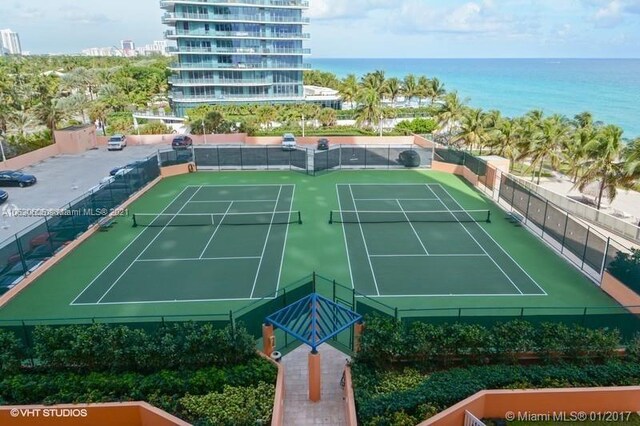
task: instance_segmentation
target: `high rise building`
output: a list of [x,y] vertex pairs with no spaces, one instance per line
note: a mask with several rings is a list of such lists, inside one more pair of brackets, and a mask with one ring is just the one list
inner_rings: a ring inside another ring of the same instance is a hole
[[123,56],[129,57],[134,56],[136,56],[137,53],[135,47],[135,43],[131,40],[121,40],[121,47],[123,54]]
[[1,44],[5,51],[9,54],[19,55],[22,54],[22,50],[18,33],[14,32],[9,29],[0,30]]
[[167,11],[161,21],[172,28],[165,32],[165,37],[176,42],[176,46],[170,49],[176,59],[171,68],[174,75],[170,80],[171,88],[170,96],[176,115],[184,115],[187,109],[205,104],[230,103],[271,103],[298,102],[304,99],[303,70],[310,67],[302,61],[304,56],[310,54],[310,49],[303,48],[303,41],[309,38],[309,34],[303,32],[303,27],[310,21],[302,15],[310,4],[305,0],[194,0],[160,0],[161,7]]

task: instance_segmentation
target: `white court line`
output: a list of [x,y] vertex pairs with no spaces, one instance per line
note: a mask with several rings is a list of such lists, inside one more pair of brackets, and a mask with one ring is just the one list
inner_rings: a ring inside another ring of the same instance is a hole
[[[405,295],[395,295],[391,294],[383,295],[356,295],[357,298],[417,298],[421,297],[430,298],[453,297],[533,297],[538,296],[543,297],[546,295],[536,294],[517,294],[513,293],[509,294],[488,294],[484,293],[482,294],[427,294]],[[459,308],[444,308],[447,309],[456,310]],[[471,307],[472,308],[462,308],[465,309],[475,309]],[[513,309],[519,309],[518,307]]]
[[[240,301],[246,301],[261,300],[254,298],[255,299],[247,298],[227,298],[225,299],[184,299],[168,300],[146,301],[134,301],[112,302],[90,303],[80,303],[74,304],[80,306],[86,306],[107,305],[122,305],[145,304],[151,304],[174,303],[186,303],[209,302],[217,302]],[[274,299],[271,297],[265,297],[264,299]]]
[[375,258],[379,257],[383,258],[386,257],[487,257],[487,254],[392,254],[390,255],[370,255]]
[[278,206],[278,204],[282,189],[282,186],[280,186],[277,197],[277,200],[274,206],[272,215],[268,230],[266,236],[257,270],[255,276],[252,288],[250,295],[250,298],[253,298],[253,296],[257,282],[264,254],[269,241],[269,238],[275,216]]
[[433,198],[401,198],[397,199],[393,198],[356,198],[358,199],[354,199],[354,201],[394,201],[398,200],[403,201],[436,201],[439,199]]
[[162,262],[183,261],[199,261],[222,260],[238,260],[255,259],[259,259],[259,256],[248,256],[244,257],[238,256],[233,257],[221,257],[199,258],[166,258],[158,259],[160,258],[148,259],[139,259],[134,262]]
[[[168,224],[161,228],[160,230],[154,237],[147,245],[130,264],[125,270],[113,283],[102,296],[97,302],[97,304],[100,304],[101,300],[107,295],[118,282],[130,269],[136,262],[146,251],[151,245],[163,232],[168,226],[169,222],[166,223]],[[199,187],[192,195],[182,207],[174,215],[174,217],[178,215],[186,206],[193,197],[200,191],[201,187]]]
[[231,208],[233,204],[233,200],[232,202],[230,202],[227,208],[219,222],[208,241],[207,242],[199,257],[201,259],[203,258],[204,254],[212,241],[215,235],[219,229],[224,219]]
[[396,200],[397,203],[410,226],[419,242],[421,246],[427,255],[429,255],[428,251],[424,245],[412,222],[410,220],[401,204],[399,200]]
[[[350,259],[350,255],[348,247],[346,232],[344,220],[342,220],[342,228],[345,245],[346,255],[347,255],[348,267],[352,285],[352,289],[355,289],[355,285],[352,270]],[[336,191],[338,202],[338,207],[342,216],[342,210],[340,198],[340,192],[338,188],[339,184],[336,184]]]
[[274,200],[266,199],[264,200],[194,200],[190,201],[191,204],[198,203],[231,203],[229,202],[238,203],[247,203],[268,202],[275,202],[278,200]]
[[[141,233],[136,236],[129,244],[118,253],[108,265],[104,267],[100,273],[84,288],[69,305],[75,305],[75,301],[90,287],[128,248],[142,235],[145,233],[146,229],[144,229]],[[170,206],[176,202],[176,201],[191,185],[184,187],[181,192],[177,194],[174,198],[160,213],[161,214],[165,212]]]
[[[521,267],[519,263],[515,261],[511,255],[491,236],[485,229],[478,225],[477,225],[503,252],[504,254],[508,256],[525,275],[542,291],[544,296],[549,296],[544,289]],[[442,188],[444,192],[448,194],[451,199],[461,208],[462,207],[441,184],[437,184]]]
[[[520,294],[524,294],[514,282],[498,264],[487,252],[485,249],[470,232],[463,223],[458,220],[458,222],[466,232],[482,250],[486,254],[509,281],[517,290]],[[440,201],[444,207],[450,210],[448,206],[441,200]],[[452,212],[451,214],[457,221],[457,218]],[[432,192],[431,188],[426,187]],[[462,206],[458,204],[460,207],[462,210]],[[434,195],[438,196],[437,195],[434,191]],[[452,196],[447,193],[450,197]],[[458,202],[454,200],[454,202]]]
[[[281,258],[277,281],[276,284],[275,296],[276,298],[280,283],[283,265],[286,246],[287,241],[288,237],[288,232],[291,224],[287,222],[287,227],[285,233]],[[294,197],[296,186],[294,185],[291,195],[290,206],[289,211],[292,211]]]
[[292,186],[296,186],[293,184],[249,184],[251,185],[245,184],[218,184],[220,185],[212,184],[207,184],[203,185],[189,185],[192,186],[197,186],[201,188],[214,187],[218,188],[225,187],[273,187]]
[[[356,215],[361,233],[367,257],[368,262],[370,266],[375,287],[378,295],[380,295],[380,293],[375,274],[372,264],[370,255],[363,230],[361,221],[360,220],[358,211],[356,209]],[[351,197],[353,201],[353,193],[351,185],[349,183],[349,189]],[[354,200],[353,205],[357,208]]]

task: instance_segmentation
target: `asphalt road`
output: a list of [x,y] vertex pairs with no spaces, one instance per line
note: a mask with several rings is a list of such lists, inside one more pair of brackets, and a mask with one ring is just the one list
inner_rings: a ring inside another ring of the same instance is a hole
[[[9,198],[0,208],[16,207],[22,209],[55,209],[60,208],[78,198],[95,186],[99,184],[101,179],[107,176],[112,168],[125,165],[133,161],[145,158],[156,153],[158,149],[164,149],[170,146],[130,146],[121,151],[108,151],[104,148],[94,149],[78,155],[59,155],[51,158],[22,170],[22,172],[35,175],[38,181],[35,185],[26,188],[14,187],[2,188],[9,193]],[[40,217],[10,217],[0,211],[0,241],[10,238],[20,231],[39,221]]]

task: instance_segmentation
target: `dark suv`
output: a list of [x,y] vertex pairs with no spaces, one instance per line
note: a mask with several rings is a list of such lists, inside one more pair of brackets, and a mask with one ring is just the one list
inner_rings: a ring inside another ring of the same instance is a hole
[[172,148],[175,149],[184,149],[189,148],[193,145],[193,141],[192,140],[189,136],[185,135],[179,135],[174,138],[172,142]]
[[329,140],[326,138],[320,138],[317,142],[317,150],[328,150],[329,148]]

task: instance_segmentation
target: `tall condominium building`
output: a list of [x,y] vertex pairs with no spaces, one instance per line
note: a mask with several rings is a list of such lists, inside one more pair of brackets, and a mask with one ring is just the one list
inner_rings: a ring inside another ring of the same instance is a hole
[[20,41],[18,33],[14,32],[9,29],[0,30],[1,44],[5,51],[9,54],[19,55],[23,53],[22,52]]
[[309,5],[307,0],[161,0],[160,4],[167,12],[163,17],[163,23],[172,27],[165,34],[166,38],[177,43],[172,52],[176,59],[171,68],[174,75],[170,80],[172,104],[177,115],[184,115],[186,110],[204,104],[231,103],[273,103],[298,102],[304,99],[303,70],[310,67],[303,62],[303,56],[310,54],[310,49],[303,48],[303,41],[309,38],[309,34],[303,32],[303,27],[310,21],[302,15]]

